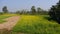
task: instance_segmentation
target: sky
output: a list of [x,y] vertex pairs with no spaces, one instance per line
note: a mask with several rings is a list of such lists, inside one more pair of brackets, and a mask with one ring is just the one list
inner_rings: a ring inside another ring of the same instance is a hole
[[35,6],[36,8],[39,7],[45,10],[51,9],[49,8],[53,5],[57,5],[55,4],[59,1],[57,0],[0,0],[0,11],[2,11],[3,6],[7,6],[8,10],[11,11],[23,10],[24,8],[26,10],[30,10],[32,6]]

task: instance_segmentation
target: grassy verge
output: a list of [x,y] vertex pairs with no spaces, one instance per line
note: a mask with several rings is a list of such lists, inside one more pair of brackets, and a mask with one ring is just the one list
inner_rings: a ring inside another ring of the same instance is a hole
[[13,29],[14,32],[20,32],[30,34],[60,34],[60,25],[58,24],[54,21],[48,21],[47,18],[48,20],[47,15],[39,15],[41,16],[33,15],[21,15],[21,17],[19,21]]
[[3,20],[4,19],[12,16],[16,16],[12,14],[2,14],[4,15],[0,15],[0,23],[3,23],[7,21]]
[[0,24],[6,22],[5,20],[0,20]]

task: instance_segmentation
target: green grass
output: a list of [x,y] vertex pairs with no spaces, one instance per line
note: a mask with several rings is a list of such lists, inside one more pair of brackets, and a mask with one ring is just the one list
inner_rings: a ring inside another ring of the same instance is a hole
[[6,22],[5,20],[0,20],[0,24]]
[[2,14],[4,15],[0,15],[0,24],[6,22],[6,20],[2,20],[9,17],[14,16],[13,14]]
[[13,29],[14,32],[20,32],[28,34],[60,34],[60,25],[58,24],[56,23],[58,22],[56,22],[52,20],[53,21],[48,21],[47,18],[48,15],[39,15],[41,16],[35,15],[22,15],[21,14],[20,19],[19,21]]

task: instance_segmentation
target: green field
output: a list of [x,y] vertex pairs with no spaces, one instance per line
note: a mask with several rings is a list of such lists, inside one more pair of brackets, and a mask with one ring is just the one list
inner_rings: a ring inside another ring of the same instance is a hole
[[2,14],[4,15],[0,15],[0,24],[6,22],[6,20],[2,20],[9,17],[14,16],[13,14]]
[[48,15],[20,15],[20,19],[16,25],[13,29],[13,32],[19,32],[29,34],[60,34],[60,25],[56,22],[52,20],[50,22],[48,19]]
[[2,20],[9,17],[11,16],[1,15],[0,18],[0,23],[7,22],[4,20]]

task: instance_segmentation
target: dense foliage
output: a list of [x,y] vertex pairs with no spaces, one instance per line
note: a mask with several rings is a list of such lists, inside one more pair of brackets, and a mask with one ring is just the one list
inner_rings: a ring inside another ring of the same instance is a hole
[[60,22],[60,1],[56,4],[58,5],[53,5],[50,10],[49,13],[49,14],[51,18],[52,19],[56,20],[59,24]]

